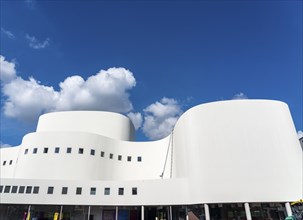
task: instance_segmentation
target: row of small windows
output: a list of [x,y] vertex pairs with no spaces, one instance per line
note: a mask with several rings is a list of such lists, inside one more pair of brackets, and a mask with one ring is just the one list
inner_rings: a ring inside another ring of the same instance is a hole
[[[23,193],[29,194],[33,193],[34,194],[38,194],[40,189],[39,186],[19,186],[19,190],[18,191],[18,186],[13,186],[5,185],[7,186],[0,185],[0,193],[14,193],[25,194]],[[61,194],[63,195],[67,195],[68,193],[68,187],[62,187],[61,190]],[[104,190],[104,195],[110,195],[111,193],[111,188],[109,187],[105,187]],[[47,190],[47,194],[54,194],[54,188],[53,186],[49,186]],[[96,187],[91,187],[90,190],[90,195],[96,195],[97,192]],[[76,195],[81,195],[82,193],[82,187],[76,187],[76,192],[75,190]],[[133,194],[131,195],[137,195],[138,192],[137,187],[132,187],[131,193]],[[124,188],[118,188],[118,195],[124,195]]]
[[[8,164],[8,165],[12,165],[13,161],[14,160],[10,160]],[[7,163],[7,161],[3,161],[2,165],[5,166]]]
[[[84,148],[78,148],[78,154],[84,154]],[[43,147],[43,153],[47,154],[49,152],[49,148],[45,147],[44,149]],[[54,150],[54,153],[58,153],[60,152],[60,148],[58,147],[57,146]],[[68,147],[67,149],[66,147],[66,153],[70,153],[72,152],[72,148]],[[33,148],[32,154],[37,154],[38,150],[38,148]],[[90,151],[90,155],[95,155],[95,149],[91,149]],[[138,162],[142,162],[142,158],[141,156],[137,156],[137,160]],[[132,161],[132,156],[127,156],[127,160],[128,162]],[[105,152],[103,151],[101,151],[100,155],[101,157],[105,157]],[[112,159],[114,158],[114,154],[112,153],[110,153],[109,156],[110,159]],[[25,148],[24,154],[28,154],[29,150],[28,147],[26,150]],[[118,160],[121,161],[122,161],[122,155],[118,155]]]

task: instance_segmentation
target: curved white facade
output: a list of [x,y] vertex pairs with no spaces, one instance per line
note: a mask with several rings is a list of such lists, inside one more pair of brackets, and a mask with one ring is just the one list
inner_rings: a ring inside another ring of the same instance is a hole
[[[222,203],[288,202],[302,198],[302,151],[288,107],[284,102],[265,100],[232,100],[203,104],[190,109],[181,116],[171,135],[161,140],[150,142],[133,142],[134,129],[129,119],[119,114],[106,112],[62,112],[46,114],[40,117],[36,132],[25,135],[20,146],[1,149],[1,179],[2,191],[0,200],[2,204],[57,204],[80,205],[166,205]],[[11,193],[12,187],[4,194],[5,186],[26,186],[38,187],[39,193],[25,193],[21,196],[17,193]],[[62,194],[62,187],[68,187],[68,194]],[[53,194],[48,194],[49,187],[53,187]],[[77,188],[81,188],[81,194],[76,194]],[[91,195],[93,187],[96,193]],[[109,196],[105,191],[109,189]]]

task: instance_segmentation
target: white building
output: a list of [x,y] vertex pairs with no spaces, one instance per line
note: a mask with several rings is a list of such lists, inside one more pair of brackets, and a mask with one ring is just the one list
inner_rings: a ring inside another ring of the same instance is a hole
[[43,115],[39,118],[36,132],[25,135],[20,146],[1,149],[1,184],[0,189],[1,219],[22,219],[30,211],[30,219],[56,219],[57,215],[63,219],[128,219],[132,220],[147,219],[265,219],[282,219],[291,214],[290,202],[302,199],[302,152],[288,106],[283,102],[264,100],[231,100],[204,104],[191,108],[180,117],[171,134],[162,140],[150,142],[133,142],[134,128],[129,118],[116,113],[91,111],[56,112]]

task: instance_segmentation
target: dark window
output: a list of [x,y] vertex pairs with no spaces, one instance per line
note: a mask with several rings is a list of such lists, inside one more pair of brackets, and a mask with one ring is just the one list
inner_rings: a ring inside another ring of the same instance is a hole
[[101,151],[101,157],[104,157],[104,153],[105,155],[104,151]]
[[55,149],[55,153],[59,153],[60,149],[61,148],[57,147]]
[[96,195],[96,188],[95,187],[91,187],[90,192],[91,195]]
[[3,166],[6,165],[6,161],[3,161]]
[[95,155],[95,150],[93,149],[92,148],[90,153],[91,155]]
[[11,186],[5,186],[4,191],[4,193],[9,193],[11,188]]
[[10,159],[9,165],[11,165],[13,161],[11,160]]
[[110,195],[110,188],[105,188],[104,191],[104,195]]
[[2,193],[3,189],[3,185],[0,185],[0,193]]
[[113,159],[113,155],[114,154],[110,153],[109,158],[112,159]]
[[48,148],[44,148],[43,153],[46,153],[44,154],[48,153]]
[[68,147],[66,153],[71,153],[72,149],[73,148]]
[[25,186],[20,186],[19,189],[18,193],[24,193],[25,189]]
[[127,159],[127,161],[131,161],[131,156],[128,156]]
[[121,161],[122,159],[122,155],[118,155],[118,160]]
[[48,187],[47,194],[53,194],[54,188],[55,187]]
[[119,188],[118,191],[118,195],[123,195],[124,193],[124,188]]
[[76,189],[76,193],[77,195],[81,195],[82,191],[82,188],[81,187],[77,187]]
[[83,148],[79,148],[79,149],[78,153],[81,154],[83,154],[84,150]]
[[140,156],[138,156],[137,159],[138,162],[141,162],[142,161],[142,157]]
[[18,186],[12,186],[11,194],[12,193],[17,193]]
[[27,186],[26,189],[26,194],[30,194],[32,191],[32,186]]
[[132,190],[132,195],[137,195],[137,187],[133,187]]
[[33,154],[36,154],[37,152],[37,148],[33,148]]
[[25,149],[24,154],[27,154],[28,153],[28,149]]
[[62,194],[66,195],[68,191],[68,187],[62,187]]
[[33,194],[38,194],[39,192],[39,186],[35,186],[33,189]]

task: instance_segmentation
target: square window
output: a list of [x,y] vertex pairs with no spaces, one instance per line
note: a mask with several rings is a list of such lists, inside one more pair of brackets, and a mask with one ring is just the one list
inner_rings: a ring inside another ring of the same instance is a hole
[[96,195],[96,188],[95,187],[91,187],[90,192],[91,195]]
[[142,157],[140,156],[138,156],[137,159],[138,162],[141,162],[142,161]]
[[0,193],[2,193],[3,189],[4,186],[2,185],[0,185]]
[[18,193],[24,193],[25,189],[25,186],[20,186],[19,189]]
[[110,188],[105,188],[104,191],[104,195],[110,195]]
[[112,159],[113,159],[113,155],[114,154],[110,153],[109,158]]
[[121,161],[122,159],[122,155],[118,155],[118,160]]
[[78,152],[79,154],[83,154],[84,150],[83,148],[79,148]]
[[12,193],[17,193],[18,186],[12,186],[11,194]]
[[104,151],[101,151],[101,157],[104,157],[104,153],[105,155]]
[[38,194],[39,192],[39,186],[35,186],[33,189],[33,194]]
[[36,154],[37,152],[37,148],[33,148],[33,154]]
[[66,195],[68,192],[68,187],[62,187],[62,194]]
[[44,148],[43,153],[46,153],[44,154],[48,153],[48,148]]
[[72,152],[72,148],[68,147],[66,153],[71,153]]
[[12,162],[14,161],[10,160],[9,165],[12,165]]
[[59,153],[60,149],[61,148],[57,147],[55,149],[55,153]]
[[131,159],[131,156],[128,156],[127,158],[127,162],[128,160],[130,163]]
[[132,195],[137,195],[137,187],[133,187],[132,190]]
[[27,154],[28,153],[28,149],[25,149],[24,154]]
[[47,194],[53,194],[54,188],[55,187],[48,187]]
[[82,191],[82,188],[81,187],[77,187],[76,189],[76,193],[77,195],[81,195]]
[[5,186],[4,191],[4,193],[9,193],[11,188],[11,186]]
[[26,194],[30,194],[32,190],[32,186],[27,186],[26,189]]
[[3,161],[3,166],[6,165],[6,161]]
[[93,149],[92,148],[90,153],[91,155],[95,155],[95,150]]
[[124,195],[124,188],[119,188],[118,191],[118,195]]

